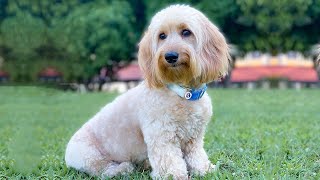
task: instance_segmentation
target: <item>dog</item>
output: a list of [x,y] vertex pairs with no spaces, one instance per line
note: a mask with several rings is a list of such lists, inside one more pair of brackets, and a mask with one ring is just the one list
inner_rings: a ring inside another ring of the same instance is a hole
[[228,45],[224,37],[217,27],[213,24],[199,11],[187,5],[172,5],[157,13],[152,19],[150,24],[139,44],[138,61],[145,78],[145,80],[136,87],[121,95],[112,102],[104,107],[77,131],[72,137],[67,146],[65,156],[66,165],[94,176],[107,177],[112,177],[132,172],[136,164],[143,163],[148,164],[152,167],[151,178],[158,179],[173,177],[173,179],[188,179],[189,174],[203,175],[214,170],[215,166],[209,161],[203,146],[203,139],[205,132],[205,128],[212,116],[212,107],[210,98],[206,92],[206,84],[227,74],[229,65]]

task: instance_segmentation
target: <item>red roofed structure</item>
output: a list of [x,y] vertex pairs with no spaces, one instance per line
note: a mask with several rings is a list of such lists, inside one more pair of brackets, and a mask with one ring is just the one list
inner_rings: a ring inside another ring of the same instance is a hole
[[48,67],[46,68],[45,68],[41,71],[39,72],[38,76],[39,80],[43,81],[44,82],[57,82],[61,80],[62,78],[62,73],[61,73],[56,69],[53,67]]
[[254,53],[245,57],[244,59],[239,59],[235,62],[235,66],[231,73],[230,81],[233,83],[254,83],[263,80],[273,79],[286,80],[290,82],[308,84],[314,84],[319,82],[318,75],[313,63],[312,59],[307,59],[298,53],[292,52],[287,54],[288,55],[283,54],[276,56],[272,56],[264,54]]
[[275,67],[243,67],[235,68],[232,72],[231,78],[231,82],[237,83],[238,82],[247,82],[258,81],[262,79],[269,78],[282,78],[290,80],[288,81],[301,82],[309,82],[313,83],[318,82],[318,76],[314,68],[302,67],[293,67],[277,66]]
[[122,81],[139,81],[143,79],[142,73],[138,64],[137,63],[133,63],[117,71],[116,76],[117,80]]
[[62,74],[54,68],[52,67],[48,67],[44,69],[39,73],[39,76],[46,77],[53,77],[62,76]]

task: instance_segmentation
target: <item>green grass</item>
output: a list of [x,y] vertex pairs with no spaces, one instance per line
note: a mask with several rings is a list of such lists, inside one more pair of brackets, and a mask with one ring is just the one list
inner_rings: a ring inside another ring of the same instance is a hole
[[[211,161],[217,164],[220,169],[216,172],[208,175],[203,179],[247,179],[251,178],[258,179],[320,179],[320,91],[315,89],[298,91],[292,90],[256,90],[252,91],[233,89],[208,90],[214,106],[214,116],[207,129],[205,140],[205,147]],[[0,87],[0,179],[40,179],[76,179],[91,178],[87,175],[65,167],[64,154],[66,144],[73,133],[105,104],[115,98],[116,94],[100,93],[80,94],[69,92],[63,92],[51,89],[32,87]],[[115,179],[149,179],[149,172],[136,171],[129,176],[116,177]],[[201,179],[199,176],[194,179]]]

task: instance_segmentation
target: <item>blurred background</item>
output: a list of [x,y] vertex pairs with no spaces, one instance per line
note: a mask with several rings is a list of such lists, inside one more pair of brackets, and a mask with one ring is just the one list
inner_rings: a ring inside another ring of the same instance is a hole
[[137,0],[0,0],[0,85],[30,84],[35,85],[52,85],[59,88],[68,89],[84,92],[101,90],[123,92],[132,87],[143,79],[137,63],[137,45],[152,16],[159,10],[171,4],[179,3],[188,4],[202,11],[213,22],[217,25],[226,37],[231,47],[232,65],[229,76],[221,81],[211,83],[210,87],[250,88],[319,88],[319,70],[317,66],[316,59],[319,53],[320,31],[320,0],[193,0],[177,1],[165,0],[159,1]]

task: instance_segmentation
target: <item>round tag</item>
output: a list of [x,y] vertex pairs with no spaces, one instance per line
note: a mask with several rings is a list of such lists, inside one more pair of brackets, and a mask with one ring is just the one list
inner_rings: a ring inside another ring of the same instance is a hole
[[188,101],[192,96],[192,93],[188,91],[188,92],[185,93],[185,97]]

